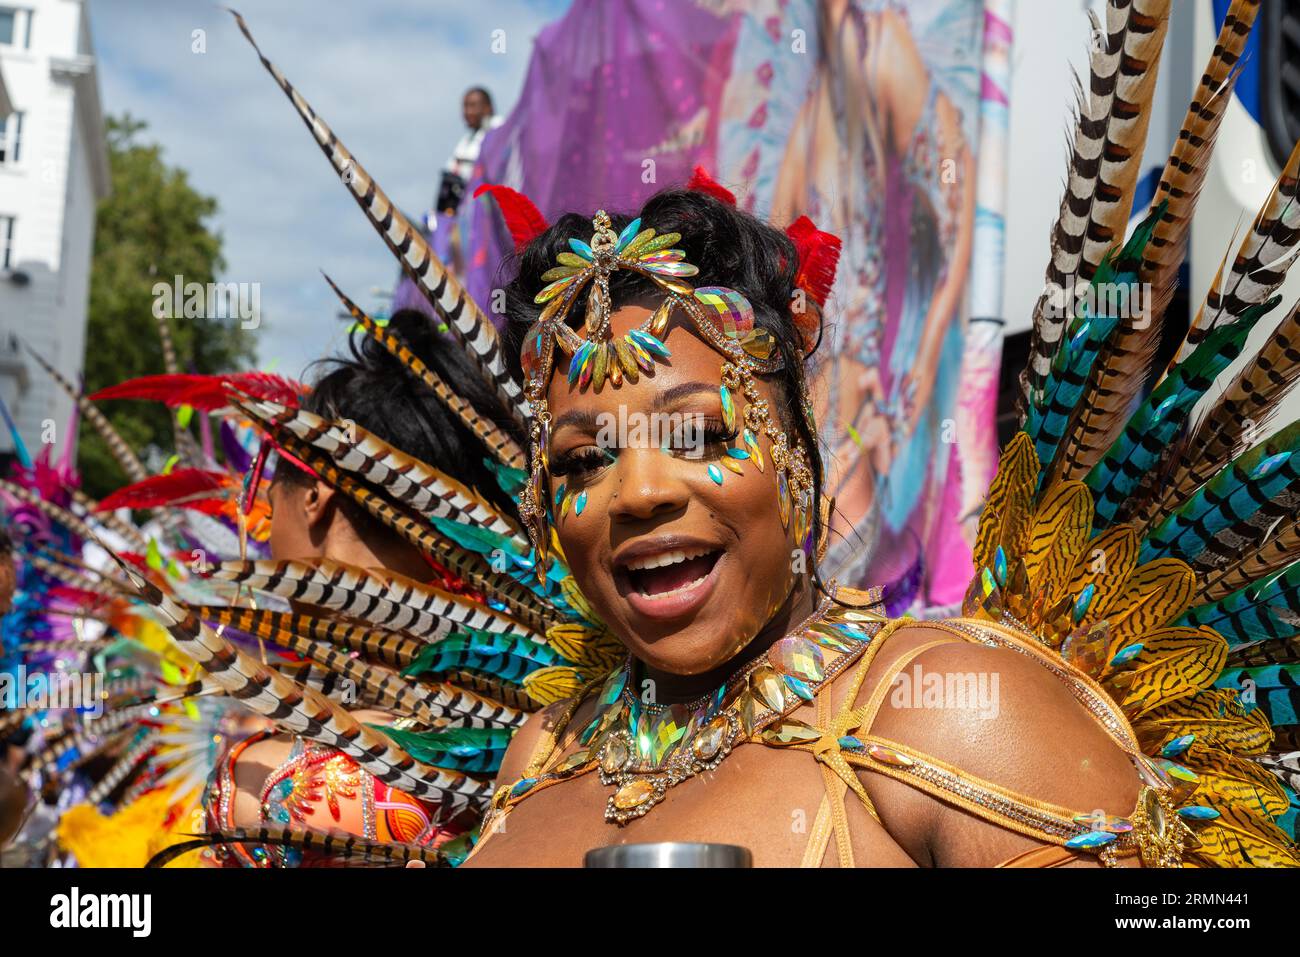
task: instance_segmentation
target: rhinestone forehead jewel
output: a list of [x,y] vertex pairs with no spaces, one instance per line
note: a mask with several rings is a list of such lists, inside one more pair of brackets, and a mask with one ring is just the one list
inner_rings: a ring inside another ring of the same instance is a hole
[[[699,274],[696,266],[685,261],[685,251],[673,247],[681,238],[680,232],[659,233],[636,218],[617,234],[606,211],[600,209],[592,220],[594,232],[589,242],[569,239],[570,251],[559,253],[555,266],[541,276],[547,284],[534,299],[545,308],[525,338],[521,359],[530,394],[540,399],[552,371],[555,344],[570,358],[568,381],[579,389],[621,386],[623,379],[633,382],[671,355],[663,340],[674,309],[689,315],[703,338],[732,361],[747,359],[760,375],[776,371],[782,366],[771,333],[754,325],[754,310],[744,295],[725,287],[692,287],[682,279]],[[619,268],[649,277],[667,296],[645,323],[620,336],[614,336],[611,327],[612,304],[608,276]],[[586,289],[585,318],[579,330],[569,326],[568,315]]]

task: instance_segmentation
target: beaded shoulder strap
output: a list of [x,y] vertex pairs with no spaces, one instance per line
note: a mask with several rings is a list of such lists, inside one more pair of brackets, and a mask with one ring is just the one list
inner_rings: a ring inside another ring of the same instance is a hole
[[[891,777],[994,824],[1071,851],[1095,853],[1107,866],[1138,853],[1146,866],[1178,866],[1184,846],[1193,839],[1186,827],[1179,827],[1174,812],[1177,796],[1148,764],[1124,715],[1095,682],[1008,628],[986,622],[960,619],[946,622],[927,622],[925,626],[948,632],[951,638],[940,638],[913,649],[894,663],[863,706],[852,709],[871,659],[862,660],[844,706],[819,741],[796,745],[836,771],[869,810],[874,810],[864,788],[850,769],[863,769]],[[1145,784],[1133,813],[1124,818],[1077,811],[1033,798],[974,775],[906,745],[869,732],[873,719],[899,670],[925,650],[954,639],[1011,649],[1033,658],[1062,680],[1108,735],[1133,760]],[[889,635],[911,621],[895,621],[877,637],[876,653]]]

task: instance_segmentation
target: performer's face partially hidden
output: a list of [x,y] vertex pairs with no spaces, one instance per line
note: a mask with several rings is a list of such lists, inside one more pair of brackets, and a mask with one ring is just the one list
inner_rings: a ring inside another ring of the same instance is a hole
[[[777,507],[777,481],[766,436],[758,437],[767,466],[762,473],[746,461],[740,475],[724,466],[725,447],[737,445],[735,431],[724,428],[719,390],[722,356],[681,321],[673,321],[664,340],[672,355],[633,382],[582,390],[568,384],[566,362],[557,361],[547,395],[552,418],[549,492],[552,503],[564,483],[567,509],[554,508],[557,534],[580,590],[604,621],[641,661],[665,673],[699,675],[725,663],[755,634],[790,592],[793,576],[793,539],[782,526]],[[615,337],[647,320],[650,309],[628,305],[612,316]],[[782,404],[771,383],[759,381],[759,391],[774,411]],[[743,423],[744,399],[737,395],[737,423]]]
[[[317,512],[315,483],[309,484],[277,478],[268,488],[268,496],[271,506],[271,525],[269,544],[272,559],[279,561],[317,557],[320,553],[320,533],[312,529]],[[290,468],[287,464],[280,467]]]

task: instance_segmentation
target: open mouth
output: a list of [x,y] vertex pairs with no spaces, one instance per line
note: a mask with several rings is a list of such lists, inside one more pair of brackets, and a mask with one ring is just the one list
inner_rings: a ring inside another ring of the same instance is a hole
[[710,576],[722,553],[721,549],[696,549],[670,551],[630,562],[623,568],[633,591],[642,598],[655,599],[669,598],[691,590]]

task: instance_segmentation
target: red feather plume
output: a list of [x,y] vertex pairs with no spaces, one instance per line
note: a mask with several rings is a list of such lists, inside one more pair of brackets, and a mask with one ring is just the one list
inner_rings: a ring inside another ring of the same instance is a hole
[[182,374],[167,374],[138,377],[103,389],[90,396],[90,400],[113,399],[140,399],[160,401],[171,407],[187,405],[199,410],[210,412],[225,406],[234,391],[294,407],[299,404],[299,397],[309,391],[304,385],[282,376],[264,372],[245,372],[216,375]]
[[534,239],[541,235],[548,227],[548,223],[532,201],[522,193],[506,186],[491,184],[480,184],[472,195],[477,198],[485,193],[491,194],[498,204],[515,244],[516,251],[521,251]]
[[95,510],[99,512],[110,511],[125,507],[133,509],[149,509],[167,506],[187,506],[211,513],[213,500],[219,512],[223,495],[236,487],[235,481],[227,473],[198,469],[180,469],[168,474],[154,476],[115,491],[100,501]]
[[696,165],[691,177],[686,185],[687,189],[708,194],[732,206],[737,206],[736,196],[712,178],[702,165]]
[[832,234],[820,231],[807,216],[801,216],[785,230],[795,245],[798,253],[798,272],[796,278],[796,286],[802,289],[820,306],[824,306],[834,281],[842,244],[840,239]]

